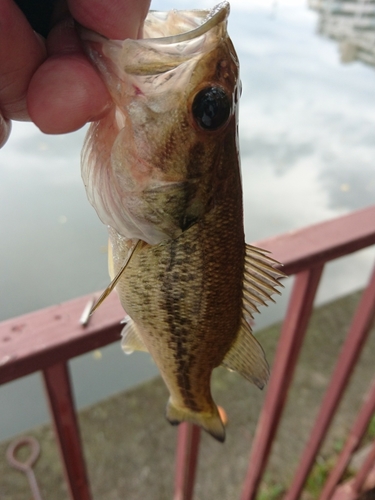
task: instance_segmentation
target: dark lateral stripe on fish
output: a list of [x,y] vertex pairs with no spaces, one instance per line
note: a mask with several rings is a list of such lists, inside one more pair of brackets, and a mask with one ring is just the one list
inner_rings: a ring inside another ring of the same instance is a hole
[[169,344],[173,345],[174,357],[177,366],[176,379],[179,388],[185,405],[191,410],[197,412],[201,410],[191,390],[191,368],[195,361],[195,357],[192,353],[188,351],[185,345],[187,342],[191,323],[187,317],[181,314],[180,301],[180,297],[175,297],[174,292],[178,283],[181,285],[181,281],[189,282],[190,278],[188,274],[185,277],[183,272],[179,272],[175,269],[178,258],[178,248],[180,243],[178,239],[170,241],[169,245],[170,251],[170,263],[163,278],[164,306],[167,313],[167,318],[170,334],[170,339]]

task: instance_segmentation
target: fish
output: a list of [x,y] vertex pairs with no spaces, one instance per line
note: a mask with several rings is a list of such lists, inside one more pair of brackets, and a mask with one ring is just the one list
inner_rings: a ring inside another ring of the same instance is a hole
[[211,393],[211,374],[220,365],[237,372],[260,388],[264,388],[269,376],[269,368],[263,349],[252,333],[251,322],[254,314],[276,294],[283,274],[278,263],[265,251],[245,243],[238,133],[238,108],[241,91],[238,57],[227,32],[229,4],[224,1],[209,11],[201,10],[158,12],[150,11],[144,23],[143,38],[139,40],[110,40],[82,28],[81,35],[86,52],[99,71],[112,97],[113,107],[107,115],[90,125],[82,153],[82,177],[89,200],[109,232],[108,267],[112,281],[99,303],[115,288],[126,314],[126,324],[122,333],[122,349],[129,354],[136,350],[150,352],[170,393],[166,409],[166,419],[173,425],[186,421],[198,425],[220,442],[225,441],[225,427]]

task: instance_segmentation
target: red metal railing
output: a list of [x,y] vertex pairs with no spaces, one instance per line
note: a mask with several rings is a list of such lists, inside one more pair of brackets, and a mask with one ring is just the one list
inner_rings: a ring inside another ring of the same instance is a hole
[[[4,383],[37,371],[42,371],[47,395],[71,499],[80,500],[91,499],[74,405],[67,362],[71,358],[119,340],[123,311],[114,293],[95,314],[87,327],[82,327],[77,320],[91,296],[78,299],[0,323],[0,383]],[[375,205],[349,215],[260,242],[255,244],[272,252],[273,256],[284,264],[284,272],[289,275],[296,274],[295,282],[282,328],[269,386],[252,447],[248,472],[245,478],[241,500],[255,499],[282,413],[312,309],[315,295],[326,262],[375,244]],[[327,431],[360,353],[375,314],[375,271],[360,301],[340,354],[329,386],[294,479],[285,500],[297,500]],[[375,485],[375,443],[358,475],[348,484],[337,486],[348,461],[358,445],[375,410],[375,383],[359,413],[336,465],[327,481],[320,500],[332,498],[336,500],[357,499],[364,483]],[[188,424],[181,424],[179,430],[174,500],[192,500],[199,449],[200,429]]]

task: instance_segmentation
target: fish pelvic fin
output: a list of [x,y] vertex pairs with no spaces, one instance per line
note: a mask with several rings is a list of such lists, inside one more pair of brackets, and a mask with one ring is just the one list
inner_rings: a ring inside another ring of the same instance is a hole
[[194,411],[188,408],[175,405],[170,398],[167,404],[166,411],[166,419],[173,425],[177,425],[184,421],[192,423],[201,427],[213,437],[220,442],[225,442],[225,428],[216,405],[214,404],[211,412],[204,412]]
[[258,248],[250,245],[246,245],[245,261],[243,281],[242,320],[236,339],[224,358],[222,365],[228,369],[240,373],[243,377],[252,382],[261,389],[266,385],[269,377],[269,368],[263,349],[252,333],[250,322],[253,317],[253,312],[259,312],[258,307],[262,305],[267,305],[267,301],[273,301],[271,295],[275,293],[281,293],[275,288],[282,285],[279,280],[286,276],[279,268],[280,264],[269,256],[267,251]]
[[141,337],[137,329],[136,325],[129,316],[127,322],[121,333],[122,337],[121,347],[125,354],[132,354],[135,350],[139,351],[148,352],[148,350]]

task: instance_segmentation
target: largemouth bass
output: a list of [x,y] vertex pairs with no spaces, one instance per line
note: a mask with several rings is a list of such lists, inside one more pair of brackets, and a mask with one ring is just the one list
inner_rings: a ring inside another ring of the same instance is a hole
[[281,273],[272,259],[264,251],[245,244],[237,127],[238,103],[240,95],[239,66],[237,56],[226,29],[229,5],[226,1],[210,11],[173,11],[166,13],[150,12],[144,24],[144,40],[110,41],[94,33],[83,30],[81,35],[88,54],[103,76],[113,99],[114,107],[108,115],[90,126],[82,157],[82,175],[89,199],[101,219],[109,228],[109,270],[116,289],[128,318],[123,334],[122,346],[125,352],[148,351],[155,361],[170,393],[165,416],[174,425],[186,420],[200,426],[221,442],[225,440],[225,429],[210,390],[211,371],[220,365],[236,371],[262,389],[267,381],[270,371],[261,346],[252,334],[250,321],[259,304],[264,304],[276,290]]

